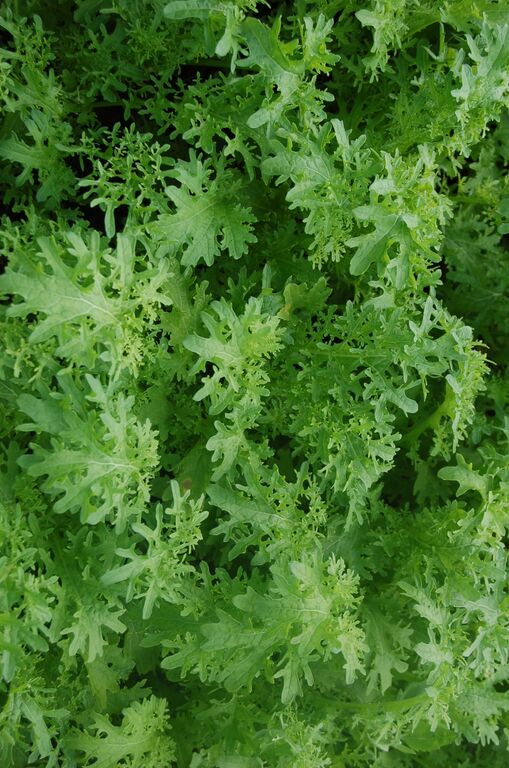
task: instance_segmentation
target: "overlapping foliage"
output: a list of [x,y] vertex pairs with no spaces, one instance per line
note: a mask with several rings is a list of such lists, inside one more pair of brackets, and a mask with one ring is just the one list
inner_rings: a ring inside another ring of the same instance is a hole
[[0,132],[2,223],[0,402],[0,765],[124,768],[345,768],[437,766],[505,766],[509,758],[509,600],[507,575],[509,512],[509,183],[509,5],[503,0],[365,0],[305,0],[269,5],[259,0],[21,0],[1,3]]

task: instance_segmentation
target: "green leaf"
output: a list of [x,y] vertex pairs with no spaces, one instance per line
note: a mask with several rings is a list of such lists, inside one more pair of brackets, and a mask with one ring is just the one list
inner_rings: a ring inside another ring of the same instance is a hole
[[175,743],[169,734],[170,728],[166,701],[152,696],[142,702],[137,702],[123,711],[123,717],[120,725],[113,725],[107,717],[98,714],[94,715],[94,721],[88,732],[76,733],[67,739],[67,746],[83,753],[87,763],[95,768],[116,768],[120,764],[128,764],[134,768],[150,768],[165,765],[169,766],[175,758]]
[[242,24],[242,32],[249,48],[249,56],[236,64],[242,68],[259,67],[265,76],[271,81],[277,84],[282,94],[289,94],[298,87],[303,70],[302,62],[290,59],[286,54],[278,38],[279,34],[280,24],[276,23],[273,28],[269,29],[258,20],[248,16]]
[[174,0],[165,5],[163,11],[165,17],[170,20],[175,21],[189,19],[193,18],[198,19],[207,19],[212,12],[225,13],[230,4],[218,2],[214,0]]
[[461,454],[456,454],[457,466],[450,466],[441,468],[438,473],[439,477],[446,481],[458,482],[458,488],[456,494],[459,497],[471,490],[476,491],[484,498],[486,498],[490,485],[489,478],[480,474],[473,469],[472,464],[468,464],[465,459]]
[[[355,276],[363,275],[373,263],[379,264],[383,262],[390,240],[399,236],[403,230],[404,225],[401,218],[398,214],[387,214],[378,218],[375,230],[349,239],[346,243],[349,247],[356,247],[356,252],[350,262],[350,273]],[[358,218],[364,219],[365,209],[357,209],[356,214]]]

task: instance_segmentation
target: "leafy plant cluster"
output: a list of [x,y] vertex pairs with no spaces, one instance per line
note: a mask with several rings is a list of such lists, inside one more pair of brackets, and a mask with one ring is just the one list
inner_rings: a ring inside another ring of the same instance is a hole
[[509,737],[509,370],[509,5],[503,0],[298,0],[275,5],[256,0],[19,0],[1,3],[0,144],[2,197],[0,303],[0,765],[10,768],[27,766],[117,768],[396,768],[507,765]]

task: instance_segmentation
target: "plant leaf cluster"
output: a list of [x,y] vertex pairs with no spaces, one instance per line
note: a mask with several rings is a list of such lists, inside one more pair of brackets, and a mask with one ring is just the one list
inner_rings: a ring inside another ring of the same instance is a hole
[[0,3],[0,184],[3,202],[0,235],[0,762],[5,768],[338,768],[505,767],[509,746],[509,182],[509,6],[505,0],[300,0],[275,4],[254,0],[20,0]]

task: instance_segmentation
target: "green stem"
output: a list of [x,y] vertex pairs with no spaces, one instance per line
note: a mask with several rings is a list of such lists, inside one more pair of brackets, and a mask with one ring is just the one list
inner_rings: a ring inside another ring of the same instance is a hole
[[434,411],[421,421],[416,424],[411,430],[404,435],[400,442],[401,445],[411,445],[422,433],[428,429],[437,427],[442,417],[449,414],[454,401],[454,394],[451,388],[447,385],[445,397],[443,401]]

